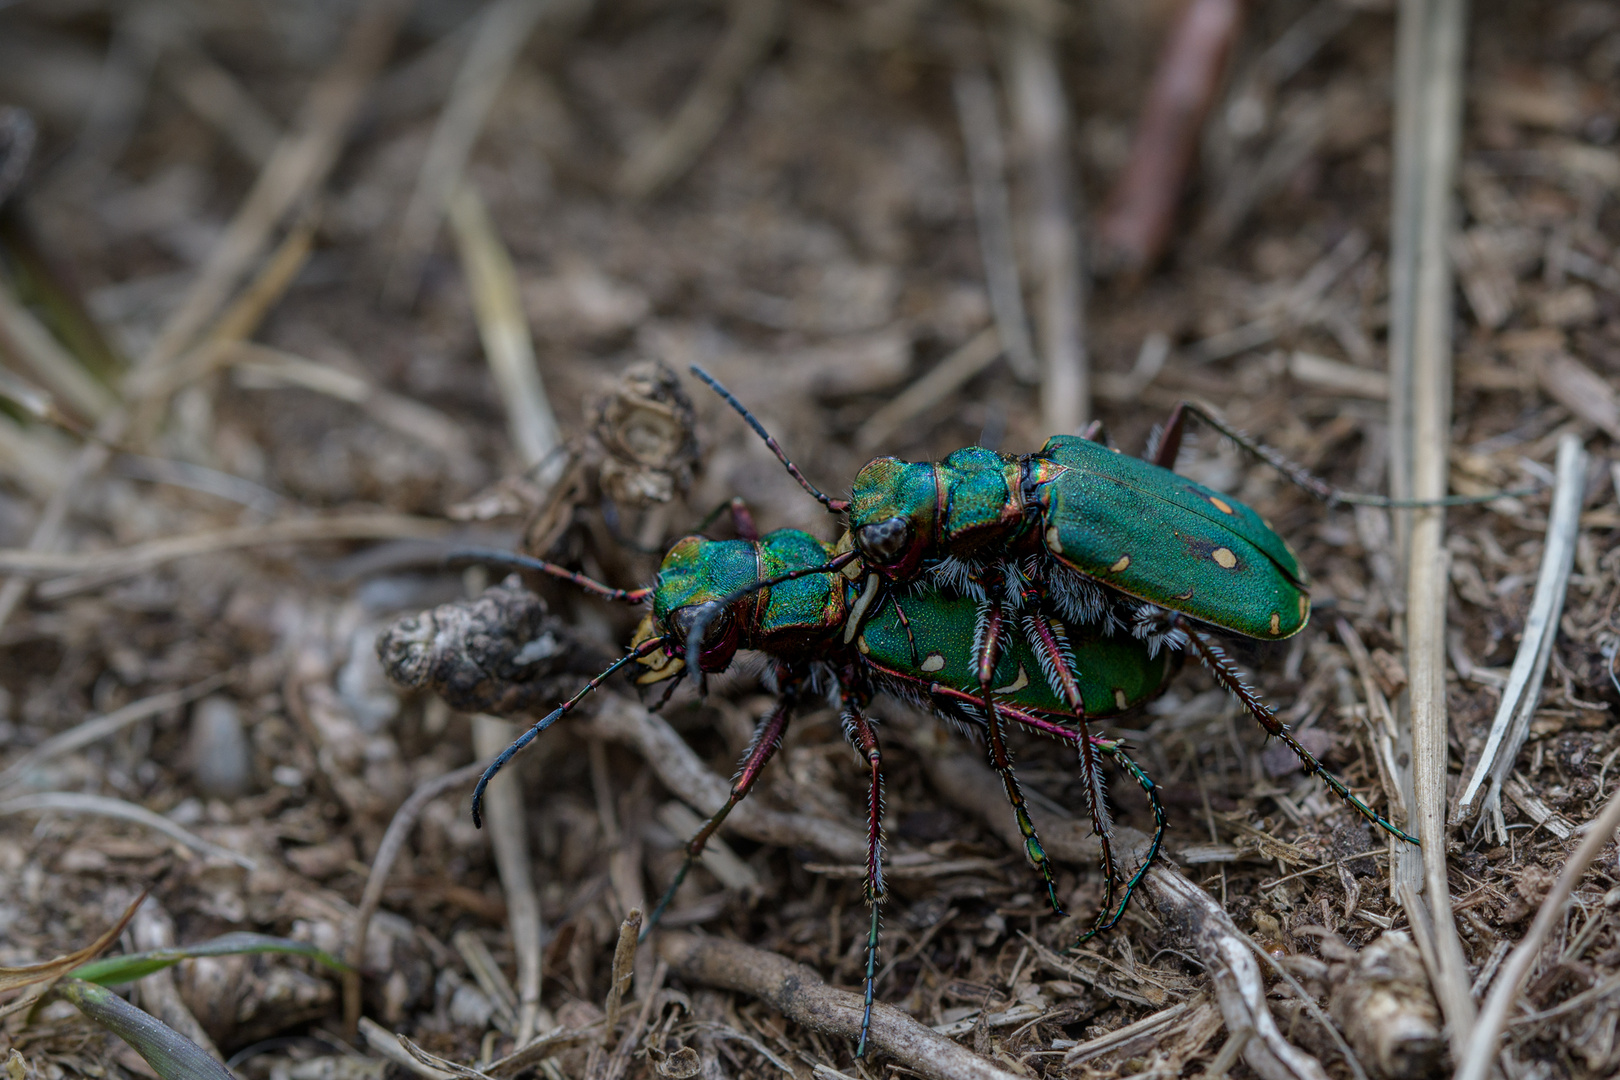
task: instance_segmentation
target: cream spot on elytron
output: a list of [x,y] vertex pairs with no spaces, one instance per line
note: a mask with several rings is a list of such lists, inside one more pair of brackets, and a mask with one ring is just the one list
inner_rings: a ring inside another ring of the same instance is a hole
[[923,660],[920,666],[923,671],[932,673],[942,670],[945,666],[945,659],[941,653],[930,653]]
[[1272,612],[1270,619],[1270,632],[1274,635],[1280,634],[1280,615],[1276,612]]
[[1054,554],[1062,554],[1063,551],[1057,526],[1054,524],[1047,529],[1045,536],[1045,540],[1048,547]]
[[994,693],[1005,694],[1015,693],[1028,685],[1029,681],[1025,667],[1020,663],[1016,679],[1006,686],[995,689]]
[[865,637],[862,633],[856,639],[856,643],[859,650],[863,655],[870,655],[870,648]]
[[1218,565],[1224,569],[1231,569],[1236,565],[1237,559],[1234,553],[1228,548],[1223,547],[1215,549],[1212,553],[1212,558]]
[[1122,710],[1127,708],[1128,700],[1123,690],[1116,687],[1113,692],[1116,707]]
[[1234,514],[1232,507],[1226,501],[1214,496],[1209,496],[1209,501],[1218,509],[1224,513],[1230,515]]
[[1130,564],[1130,555],[1124,555],[1115,563],[1109,567],[1110,571],[1114,573],[1119,573],[1124,571]]
[[1300,618],[1302,622],[1308,618],[1309,610],[1309,599],[1307,595],[1301,593],[1298,598],[1298,606]]

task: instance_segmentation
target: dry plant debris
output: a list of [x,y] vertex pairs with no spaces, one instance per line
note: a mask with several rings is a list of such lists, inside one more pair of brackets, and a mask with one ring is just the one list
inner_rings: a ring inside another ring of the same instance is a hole
[[[1085,207],[1105,206],[1152,120],[1178,162],[1194,136],[1143,112],[1181,4],[877,0],[273,4],[24,2],[0,8],[0,363],[11,411],[0,419],[0,944],[0,966],[19,969],[81,948],[151,888],[151,912],[123,948],[254,930],[357,959],[350,1042],[339,980],[302,959],[264,955],[189,959],[134,1001],[205,1038],[247,1080],[900,1076],[1418,1076],[1456,1068],[1436,1024],[1425,935],[1391,892],[1391,853],[1250,729],[1201,673],[1185,672],[1128,734],[1170,811],[1169,867],[1116,932],[1065,955],[1076,928],[1050,919],[973,747],[929,719],[883,703],[892,879],[879,993],[897,1040],[859,1064],[838,1021],[861,977],[860,782],[830,711],[805,716],[724,834],[729,857],[696,868],[651,943],[616,948],[676,868],[688,815],[716,806],[767,694],[747,670],[651,715],[620,686],[517,762],[502,857],[465,813],[476,732],[568,693],[628,641],[634,616],[558,585],[443,566],[450,546],[526,549],[627,587],[647,583],[665,546],[737,496],[769,527],[834,528],[724,406],[682,374],[699,361],[745,399],[817,484],[837,492],[875,451],[922,458],[974,443],[1033,450],[1052,416],[1098,416],[1123,450],[1138,453],[1174,402],[1195,396],[1344,488],[1382,489],[1389,459],[1390,208],[1397,4],[1259,0],[1210,48],[1195,165],[1180,196],[1151,189],[1165,254],[1129,280],[1097,277]],[[1464,495],[1552,482],[1556,447],[1571,436],[1585,447],[1567,588],[1521,748],[1501,784],[1501,837],[1468,821],[1446,826],[1446,872],[1472,1002],[1515,981],[1500,1017],[1504,1076],[1587,1080],[1620,1072],[1620,876],[1613,839],[1581,832],[1620,787],[1620,14],[1589,0],[1476,6],[1469,18],[1459,158],[1449,486]],[[1320,506],[1207,435],[1183,451],[1182,471],[1261,508],[1312,571],[1317,620],[1288,645],[1239,653],[1304,742],[1381,809],[1401,807],[1407,607],[1398,514]],[[1481,758],[1532,608],[1552,509],[1548,493],[1446,511],[1445,770],[1453,803]],[[5,1080],[150,1076],[146,1062],[63,1006],[0,1016]],[[1071,760],[1032,740],[1013,746],[1070,908],[1092,911],[1102,898]],[[1093,388],[1091,403],[1045,401],[1024,352]],[[1202,945],[1179,882],[1197,886],[1221,932]],[[808,969],[797,990],[832,1003],[812,1016],[767,981]],[[1073,252],[1034,231],[1065,216],[1083,227]],[[1594,862],[1573,881],[1559,875],[1584,842]],[[1149,824],[1122,786],[1121,824]]]

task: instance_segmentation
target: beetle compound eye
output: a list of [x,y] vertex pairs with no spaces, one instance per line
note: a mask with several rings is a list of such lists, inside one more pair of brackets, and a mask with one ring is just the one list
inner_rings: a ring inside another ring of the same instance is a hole
[[856,532],[856,541],[863,554],[870,559],[881,564],[889,563],[905,550],[912,538],[912,528],[904,518],[892,517],[881,521],[860,527]]
[[681,607],[670,616],[672,628],[679,640],[686,641],[694,627],[701,621],[707,625],[706,637],[714,637],[717,631],[723,628],[726,617],[719,600]]

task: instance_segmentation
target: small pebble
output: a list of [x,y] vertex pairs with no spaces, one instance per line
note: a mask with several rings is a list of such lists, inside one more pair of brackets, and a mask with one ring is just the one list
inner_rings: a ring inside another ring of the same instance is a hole
[[193,710],[191,725],[191,757],[194,781],[200,792],[213,798],[228,799],[241,796],[249,790],[251,782],[251,752],[237,703],[228,697],[217,695],[202,699]]
[[495,1009],[489,999],[477,987],[463,982],[453,993],[448,1010],[451,1021],[456,1025],[470,1027],[480,1031],[487,1027]]
[[295,766],[283,764],[274,767],[271,774],[272,781],[279,786],[290,788],[300,788],[304,785],[305,779],[303,772]]

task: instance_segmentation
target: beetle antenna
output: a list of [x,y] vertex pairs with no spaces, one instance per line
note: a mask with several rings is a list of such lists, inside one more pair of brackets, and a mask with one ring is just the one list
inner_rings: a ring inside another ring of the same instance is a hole
[[850,505],[848,500],[832,498],[815,487],[787,457],[778,443],[766,430],[759,420],[723,385],[696,364],[690,366],[690,371],[717,393],[748,423],[804,490],[833,513],[842,513],[848,510]]
[[687,669],[695,673],[701,693],[703,675],[699,662],[703,640],[710,625],[733,604],[761,590],[798,578],[820,574],[836,573],[858,557],[859,553],[852,550],[839,555],[826,564],[810,567],[803,567],[751,583],[736,590],[724,597],[717,603],[703,605],[687,634]]
[[1545,490],[1545,484],[1478,495],[1457,495],[1426,499],[1404,499],[1345,491],[1331,484],[1225,421],[1209,409],[1192,402],[1182,402],[1176,409],[1162,431],[1162,440],[1155,440],[1148,457],[1166,468],[1172,467],[1175,455],[1180,445],[1184,414],[1194,415],[1250,455],[1274,468],[1293,484],[1330,506],[1337,504],[1358,505],[1389,509],[1414,509],[1485,504],[1502,499],[1529,496]]
[[487,767],[475,786],[472,797],[472,817],[475,827],[482,827],[482,801],[487,786],[504,765],[546,729],[579,704],[581,700],[622,667],[651,653],[663,644],[664,637],[654,637],[642,643],[608,667],[605,671],[594,677],[573,697],[544,717],[516,739]]
[[643,602],[654,590],[650,588],[628,590],[615,588],[554,563],[522,555],[490,549],[467,548],[451,551],[445,557],[446,564],[487,564],[540,572],[570,582],[586,591],[610,600],[636,604]]

